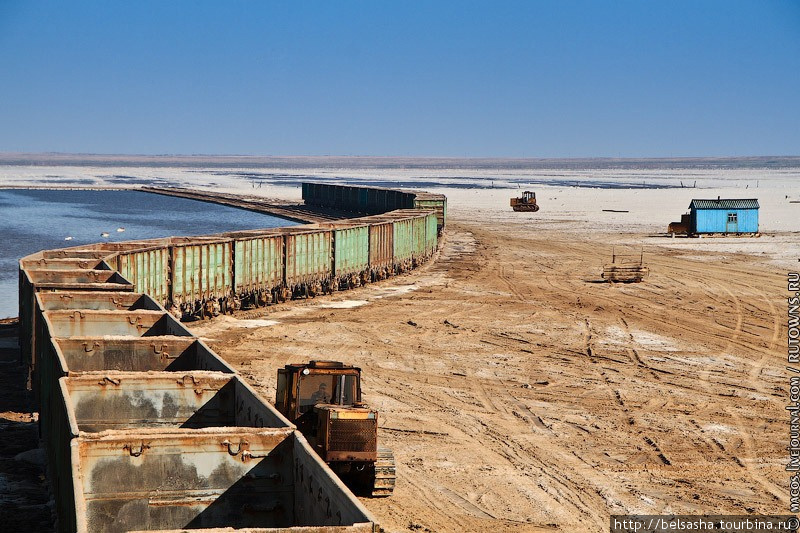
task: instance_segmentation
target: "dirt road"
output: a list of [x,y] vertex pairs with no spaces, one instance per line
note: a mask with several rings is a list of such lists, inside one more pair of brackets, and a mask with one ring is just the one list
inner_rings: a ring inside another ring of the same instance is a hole
[[[663,248],[660,240],[637,235],[591,235],[543,224],[534,228],[523,220],[489,224],[462,219],[451,224],[439,260],[415,273],[331,297],[279,306],[193,328],[272,400],[277,367],[314,358],[339,360],[363,367],[365,400],[381,411],[380,438],[395,451],[398,485],[393,497],[364,501],[388,531],[582,531],[607,531],[610,513],[776,513],[788,510],[788,478],[784,471],[789,424],[783,408],[789,394],[782,363],[785,353],[785,272],[747,255],[690,253]],[[599,281],[602,264],[611,257],[611,242],[643,238],[651,275],[643,284],[611,285]]]

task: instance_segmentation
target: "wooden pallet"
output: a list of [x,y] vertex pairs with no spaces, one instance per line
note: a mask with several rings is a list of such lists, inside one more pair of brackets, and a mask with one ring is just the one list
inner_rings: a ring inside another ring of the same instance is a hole
[[603,269],[602,278],[610,282],[640,282],[649,275],[649,271],[648,267],[638,264],[632,265],[614,264],[605,265]]

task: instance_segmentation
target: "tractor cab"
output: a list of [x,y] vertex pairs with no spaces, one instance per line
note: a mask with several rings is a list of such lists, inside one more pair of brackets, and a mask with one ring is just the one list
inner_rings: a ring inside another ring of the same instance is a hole
[[298,427],[318,453],[327,461],[375,461],[377,451],[377,412],[361,403],[360,368],[333,361],[312,361],[307,364],[287,365],[278,371],[278,380],[276,390],[276,408]]
[[276,390],[276,408],[290,420],[294,422],[318,405],[352,406],[361,405],[360,369],[339,362],[327,361],[312,361],[307,364],[286,365],[283,369],[279,369]]

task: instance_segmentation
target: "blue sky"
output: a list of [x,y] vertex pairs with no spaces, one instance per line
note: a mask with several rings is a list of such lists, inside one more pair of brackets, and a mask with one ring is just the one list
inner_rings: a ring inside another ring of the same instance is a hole
[[0,0],[0,151],[160,154],[370,155],[481,157],[627,157],[800,155],[800,1],[716,1],[384,2],[380,1],[260,2],[49,2]]

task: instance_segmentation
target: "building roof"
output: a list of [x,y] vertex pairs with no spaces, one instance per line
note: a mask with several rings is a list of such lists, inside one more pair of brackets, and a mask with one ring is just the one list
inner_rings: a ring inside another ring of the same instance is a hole
[[759,207],[758,199],[717,199],[693,199],[690,204],[689,209],[758,209]]

